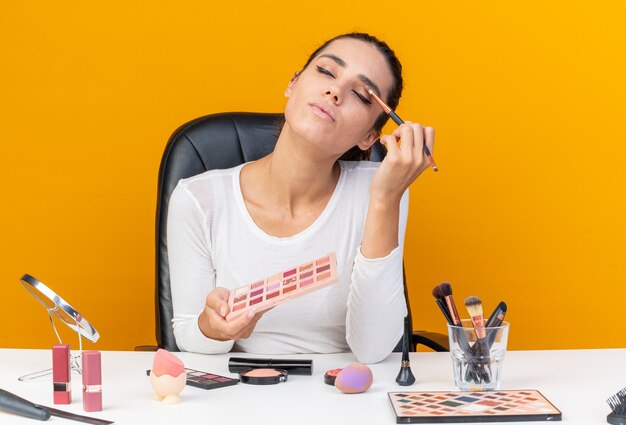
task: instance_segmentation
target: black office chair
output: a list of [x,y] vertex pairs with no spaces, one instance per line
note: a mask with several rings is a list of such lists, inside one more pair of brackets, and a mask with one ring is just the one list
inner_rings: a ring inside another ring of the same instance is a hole
[[[173,312],[171,294],[166,232],[167,217],[170,195],[180,179],[191,177],[211,169],[227,169],[262,157],[273,151],[279,131],[282,114],[258,113],[223,113],[203,117],[193,120],[179,127],[170,137],[161,161],[159,174],[156,223],[156,336],[158,347],[173,351],[179,351],[174,338],[172,323]],[[436,351],[448,351],[447,336],[439,334],[419,331],[413,333],[410,350],[414,351],[417,344],[422,344]],[[380,162],[387,151],[379,142],[372,147],[371,160]],[[409,310],[409,322],[408,329],[412,329],[410,309],[405,278],[405,293]],[[400,342],[394,351],[401,351]],[[136,347],[141,351],[151,347]]]

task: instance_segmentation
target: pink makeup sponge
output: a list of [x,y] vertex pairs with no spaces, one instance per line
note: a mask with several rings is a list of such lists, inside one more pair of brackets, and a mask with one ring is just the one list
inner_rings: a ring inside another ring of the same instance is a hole
[[373,374],[369,367],[363,364],[358,363],[354,363],[342,369],[337,376],[335,382],[335,387],[347,394],[364,392],[372,386],[373,378]]
[[184,366],[181,360],[168,351],[163,349],[158,349],[154,358],[153,364],[152,371],[158,378],[163,375],[167,375],[175,377],[179,376],[184,370]]

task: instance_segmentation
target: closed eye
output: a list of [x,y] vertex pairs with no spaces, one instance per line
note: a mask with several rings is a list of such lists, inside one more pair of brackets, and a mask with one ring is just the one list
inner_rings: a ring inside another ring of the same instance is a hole
[[364,96],[355,90],[352,90],[352,91],[362,102],[367,104],[371,104],[371,101],[369,100]]
[[316,67],[318,71],[319,72],[323,74],[327,75],[333,78],[335,78],[335,76],[328,70],[318,65]]

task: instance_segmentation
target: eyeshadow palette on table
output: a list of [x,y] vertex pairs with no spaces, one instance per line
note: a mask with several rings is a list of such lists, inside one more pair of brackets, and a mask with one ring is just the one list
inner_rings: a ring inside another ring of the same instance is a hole
[[337,283],[338,279],[336,255],[332,253],[320,258],[297,266],[242,287],[231,290],[228,302],[230,311],[226,319],[231,320],[253,308],[256,312],[263,311],[289,300],[328,286]]
[[484,392],[433,391],[425,392],[388,392],[397,423],[455,423],[488,422],[539,421],[561,421],[561,412],[537,390],[504,390]]

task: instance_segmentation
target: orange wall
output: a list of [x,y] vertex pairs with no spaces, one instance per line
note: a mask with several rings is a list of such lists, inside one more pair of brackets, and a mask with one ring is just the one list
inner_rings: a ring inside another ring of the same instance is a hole
[[510,305],[511,349],[625,346],[626,334],[620,331],[626,274],[626,184],[624,115],[626,47],[624,2],[529,1],[519,5],[499,1],[397,2],[382,9],[380,2],[346,3],[323,0],[310,5],[291,2],[105,2],[20,2],[12,0],[0,2],[0,178],[3,183],[0,208],[0,279],[4,304],[0,332],[0,347],[48,347],[55,341],[44,311],[19,284],[18,277],[28,272],[46,283],[75,305],[103,334],[96,349],[132,349],[135,345],[153,343],[154,217],[158,163],[167,138],[178,125],[197,116],[222,111],[280,111],[284,103],[283,92],[289,79],[316,46],[331,35],[351,30],[374,32],[394,46],[405,66],[406,91],[399,109],[400,116],[436,127],[439,174],[427,172],[413,188],[406,257],[415,321],[423,328],[444,331],[443,320],[430,295],[432,287],[444,279],[452,282],[459,301],[472,294],[481,296],[489,309],[502,299]]

